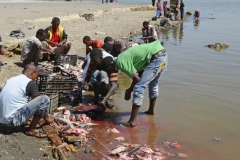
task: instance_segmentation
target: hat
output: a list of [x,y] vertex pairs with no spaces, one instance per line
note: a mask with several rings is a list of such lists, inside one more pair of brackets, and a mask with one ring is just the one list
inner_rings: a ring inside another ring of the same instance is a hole
[[110,66],[113,61],[113,58],[110,56],[108,56],[102,59],[102,69],[105,70]]
[[107,43],[106,43],[101,47],[107,52],[111,52],[113,48],[113,47],[111,44]]

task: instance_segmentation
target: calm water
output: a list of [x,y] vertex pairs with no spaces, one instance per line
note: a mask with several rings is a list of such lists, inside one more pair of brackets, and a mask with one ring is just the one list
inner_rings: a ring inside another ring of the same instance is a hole
[[[227,2],[222,0],[202,1],[185,1],[186,10],[194,11],[196,9],[201,10],[201,17],[198,23],[194,23],[191,17],[181,26],[177,29],[163,32],[162,34],[169,57],[168,70],[163,75],[160,81],[159,97],[157,103],[155,116],[150,116],[139,114],[138,119],[138,126],[134,129],[123,129],[122,134],[127,138],[127,142],[146,144],[161,147],[163,141],[167,140],[179,142],[183,148],[169,151],[173,153],[182,152],[189,156],[185,159],[196,160],[240,160],[240,128],[238,124],[240,121],[240,91],[240,70],[239,41],[240,33],[238,30],[240,22],[237,18],[239,11],[240,1],[235,0],[231,0]],[[121,87],[114,98],[114,102],[119,106],[117,122],[127,122],[131,109],[131,102],[125,102],[123,99],[124,91],[129,85],[129,79],[123,75],[120,81]],[[224,51],[220,52],[204,47],[205,45],[218,42],[229,44],[230,47]],[[148,110],[148,104],[147,92],[146,91],[144,102],[141,110]],[[222,141],[214,141],[213,137],[220,137]],[[209,17],[217,17],[213,20]]]

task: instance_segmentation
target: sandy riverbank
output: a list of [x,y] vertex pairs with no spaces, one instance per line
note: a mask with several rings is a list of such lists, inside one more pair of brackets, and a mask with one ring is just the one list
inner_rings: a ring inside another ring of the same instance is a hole
[[[65,28],[67,33],[69,36],[69,40],[73,42],[73,46],[69,54],[85,55],[85,47],[82,42],[82,39],[86,34],[93,38],[97,38],[103,40],[105,36],[111,36],[114,38],[122,38],[127,36],[131,31],[140,31],[142,26],[142,22],[151,18],[155,13],[155,11],[132,11],[131,7],[139,7],[137,6],[127,6],[114,4],[102,5],[101,3],[85,2],[74,2],[70,3],[62,2],[27,2],[19,3],[16,2],[12,3],[1,3],[0,18],[1,24],[0,28],[3,41],[14,41],[16,38],[9,37],[9,33],[13,30],[20,29],[26,34],[25,39],[35,34],[37,29],[49,27],[52,17],[57,16],[62,20],[61,25]],[[21,131],[20,133],[8,135],[0,134],[0,145],[2,149],[0,152],[1,159],[22,159],[26,160],[31,159],[43,159],[43,152],[40,147],[44,143],[48,143],[45,138],[41,141],[35,138],[25,136]],[[2,84],[11,77],[19,74],[22,70],[19,55],[15,55],[11,58],[0,56],[1,61],[7,62],[7,65],[3,66],[0,75],[0,84]],[[83,18],[79,17],[79,13],[84,14],[94,13],[96,17],[94,21],[87,21]],[[97,32],[103,32],[106,34],[94,34]],[[4,131],[1,127],[0,133],[4,133]],[[152,7],[146,7],[150,9]]]

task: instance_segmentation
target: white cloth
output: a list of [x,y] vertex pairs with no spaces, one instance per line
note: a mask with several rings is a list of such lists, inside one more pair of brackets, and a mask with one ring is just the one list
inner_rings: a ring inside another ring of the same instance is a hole
[[[89,53],[86,58],[87,58],[87,63],[85,67],[84,68],[82,75],[83,80],[85,80],[87,74],[87,70],[88,70],[91,59],[90,57],[90,53]],[[103,56],[103,58],[110,56],[113,57],[112,55],[107,52],[103,50],[102,52]]]
[[[21,60],[23,61],[27,58],[27,54],[29,53],[32,48],[32,47],[36,47],[40,48],[42,45],[42,43],[37,37],[33,36],[29,38],[28,38],[23,45],[22,51],[21,54]],[[37,46],[34,46],[35,45]]]
[[20,75],[10,78],[5,84],[5,85],[0,93],[0,123],[5,124],[9,124],[11,121],[12,115],[18,110],[26,104],[28,103],[30,97],[26,96],[26,88],[31,79],[26,76],[27,75],[21,74]]

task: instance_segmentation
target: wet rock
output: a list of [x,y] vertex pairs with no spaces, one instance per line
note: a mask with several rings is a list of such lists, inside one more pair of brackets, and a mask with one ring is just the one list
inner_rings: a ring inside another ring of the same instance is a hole
[[189,11],[185,13],[188,15],[192,15],[192,12]]
[[107,33],[103,32],[97,32],[94,34],[99,35],[105,35]]
[[227,49],[229,46],[227,44],[219,43],[214,43],[216,44],[211,44],[204,46],[212,49],[213,49],[217,51],[221,51]]

